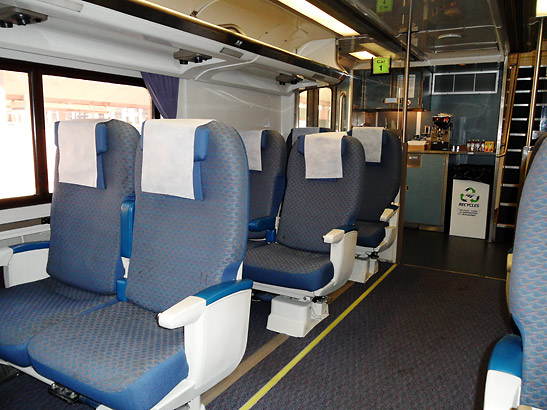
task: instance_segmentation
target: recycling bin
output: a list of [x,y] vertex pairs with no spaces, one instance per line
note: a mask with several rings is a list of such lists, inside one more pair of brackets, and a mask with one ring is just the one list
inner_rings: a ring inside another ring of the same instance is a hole
[[449,234],[451,235],[482,239],[486,238],[490,194],[490,190],[493,179],[493,167],[486,165],[461,164],[454,167],[450,224]]

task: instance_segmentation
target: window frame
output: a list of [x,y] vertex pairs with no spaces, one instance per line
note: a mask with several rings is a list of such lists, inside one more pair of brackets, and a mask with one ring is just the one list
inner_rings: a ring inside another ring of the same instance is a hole
[[[47,163],[45,119],[43,80],[44,75],[54,76],[116,84],[146,87],[143,79],[138,77],[132,77],[73,68],[23,61],[0,58],[0,70],[5,70],[26,73],[28,74],[33,153],[36,194],[28,196],[9,198],[0,198],[0,210],[28,206],[51,203],[52,195],[49,191]],[[152,111],[155,119],[157,115],[157,110],[152,101]]]
[[295,95],[296,102],[295,127],[299,127],[299,113],[298,106],[299,108],[300,93],[307,91],[306,127],[317,127],[319,123],[319,111],[318,107],[319,103],[319,90],[322,88],[327,88],[331,89],[331,104],[330,125],[329,129],[334,129],[336,106],[336,98],[338,87],[336,86],[322,86],[320,87],[315,86],[311,87],[308,87],[298,90]]

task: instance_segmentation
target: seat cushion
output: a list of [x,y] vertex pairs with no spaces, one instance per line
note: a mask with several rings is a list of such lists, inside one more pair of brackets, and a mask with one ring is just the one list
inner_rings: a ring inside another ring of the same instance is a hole
[[327,254],[312,253],[295,249],[276,243],[248,249],[244,259],[243,277],[257,282],[296,289],[312,291],[320,289],[330,282],[334,274],[334,268]]
[[357,220],[355,224],[358,228],[358,232],[357,245],[360,246],[372,248],[375,248],[380,245],[385,236],[385,228],[389,223],[378,221],[379,222],[361,221]]
[[103,307],[116,302],[115,296],[91,293],[62,283],[52,278],[24,284],[0,290],[0,358],[17,365],[26,367],[30,365],[27,350],[28,343],[34,336],[43,330],[57,323],[66,321],[77,315],[99,307]]
[[120,302],[115,304],[58,324],[37,335],[29,344],[28,351],[33,366],[41,374],[75,391],[112,408],[138,410],[151,408],[189,374],[183,343],[184,334],[183,329],[169,330],[158,326],[155,313],[128,302]]

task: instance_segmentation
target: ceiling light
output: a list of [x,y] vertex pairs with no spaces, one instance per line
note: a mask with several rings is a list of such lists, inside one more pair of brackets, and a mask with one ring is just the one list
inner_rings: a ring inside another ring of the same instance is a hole
[[360,51],[358,52],[350,52],[349,54],[361,60],[365,60],[374,58],[377,57],[373,54],[367,51]]
[[438,36],[439,41],[440,40],[445,39],[458,39],[462,38],[461,34],[455,33],[449,33],[445,34],[442,34]]
[[299,13],[308,17],[342,36],[355,36],[360,34],[328,14],[314,5],[305,0],[277,0]]
[[537,0],[536,9],[536,17],[543,17],[547,16],[547,0]]

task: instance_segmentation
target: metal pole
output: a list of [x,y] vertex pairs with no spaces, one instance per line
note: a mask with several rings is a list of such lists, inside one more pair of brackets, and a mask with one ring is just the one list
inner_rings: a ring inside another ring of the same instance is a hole
[[406,49],[405,67],[404,88],[403,115],[402,145],[403,151],[401,177],[401,183],[399,197],[399,214],[397,240],[396,260],[397,264],[402,262],[403,240],[406,193],[406,184],[408,152],[407,119],[408,105],[407,106],[408,96],[410,61],[412,22],[412,0],[409,0],[408,25]]
[[531,99],[529,115],[528,122],[528,128],[526,145],[531,146],[532,135],[534,123],[535,110],[538,84],[541,61],[542,48],[543,28],[544,19],[541,17],[538,36],[537,49],[536,61],[534,71],[534,75],[531,95]]
[[408,25],[407,33],[406,52],[405,64],[404,79],[404,88],[403,111],[403,117],[402,142],[404,143],[408,142],[407,129],[407,118],[408,104],[407,104],[409,92],[409,78],[410,62],[411,40],[412,18],[412,0],[409,0]]

